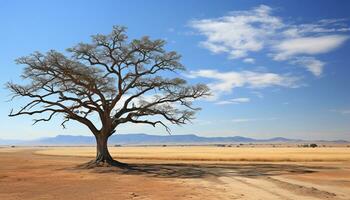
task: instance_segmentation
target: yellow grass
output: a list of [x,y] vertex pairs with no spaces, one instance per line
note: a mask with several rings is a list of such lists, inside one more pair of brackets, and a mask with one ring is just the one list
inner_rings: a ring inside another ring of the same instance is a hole
[[[294,162],[303,161],[350,161],[350,148],[341,147],[337,148],[294,148],[296,147],[288,148],[270,148],[266,147],[256,148],[241,148],[219,147],[202,146],[194,147],[184,146],[186,147],[110,147],[110,153],[117,159],[135,159],[158,160],[201,161],[271,161],[275,162],[284,161],[290,161]],[[48,155],[74,156],[93,157],[95,156],[95,147],[53,147],[43,150],[36,151],[37,154]]]

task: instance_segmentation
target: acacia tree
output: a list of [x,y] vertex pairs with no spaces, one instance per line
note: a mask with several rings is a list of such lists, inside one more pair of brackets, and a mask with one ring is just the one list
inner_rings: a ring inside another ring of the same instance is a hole
[[151,40],[148,36],[129,41],[125,31],[125,27],[114,26],[112,32],[107,35],[98,34],[92,36],[92,43],[81,43],[66,50],[71,57],[53,50],[45,54],[36,52],[28,56],[17,59],[17,63],[26,65],[22,76],[26,81],[26,85],[17,84],[10,82],[6,85],[13,94],[13,98],[18,97],[26,97],[31,100],[17,111],[11,110],[10,117],[21,115],[40,115],[33,122],[49,121],[56,115],[63,114],[63,121],[61,125],[65,128],[65,123],[71,120],[76,121],[88,127],[96,139],[97,145],[96,159],[89,163],[94,164],[106,163],[112,165],[118,165],[123,164],[113,159],[108,150],[107,143],[108,139],[115,131],[118,126],[125,123],[149,124],[153,126],[162,125],[169,131],[168,122],[178,125],[184,124],[191,120],[198,109],[192,106],[192,100],[208,94],[208,89],[204,84],[188,85],[184,79],[168,75],[186,69],[179,61],[181,56],[173,51],[164,50],[165,40]]

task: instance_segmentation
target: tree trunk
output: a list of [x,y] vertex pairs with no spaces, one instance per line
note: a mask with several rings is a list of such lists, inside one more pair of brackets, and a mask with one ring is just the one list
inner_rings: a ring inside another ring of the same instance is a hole
[[96,152],[96,159],[92,161],[92,163],[90,164],[103,165],[101,166],[108,165],[117,166],[122,167],[120,166],[125,166],[125,164],[117,161],[113,159],[108,150],[108,136],[101,134],[102,135],[97,135],[95,136],[97,145]]
[[108,150],[107,141],[108,141],[108,137],[104,135],[97,135],[96,138],[97,147],[96,152],[96,163],[103,162],[103,163],[105,162],[109,163],[107,162],[113,161],[113,159],[110,154]]

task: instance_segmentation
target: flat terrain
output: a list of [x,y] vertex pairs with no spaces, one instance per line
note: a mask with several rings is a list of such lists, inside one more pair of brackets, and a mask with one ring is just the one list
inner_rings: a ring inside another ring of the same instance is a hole
[[[205,146],[169,146],[165,147],[157,146],[150,146],[148,147],[111,147],[109,148],[112,155],[114,155],[119,159],[133,159],[149,161],[150,160],[189,161],[207,161],[211,162],[220,161],[245,161],[280,162],[289,161],[293,162],[312,161],[350,161],[350,147],[345,147],[309,148],[287,147],[274,148],[272,147],[260,147],[256,148],[248,147],[227,147]],[[46,155],[78,156],[89,157],[95,157],[95,147],[50,147],[52,148],[36,151],[37,154]]]
[[46,199],[85,199],[89,200],[110,199],[150,199],[154,200],[167,199],[259,199],[298,199],[350,199],[350,148],[244,148],[200,147],[119,147],[111,148],[112,154],[121,161],[130,163],[131,168],[125,169],[118,169],[111,167],[102,167],[94,169],[82,169],[79,165],[90,160],[94,153],[94,147],[53,147],[48,148],[0,148],[0,200],[27,199],[37,200]]

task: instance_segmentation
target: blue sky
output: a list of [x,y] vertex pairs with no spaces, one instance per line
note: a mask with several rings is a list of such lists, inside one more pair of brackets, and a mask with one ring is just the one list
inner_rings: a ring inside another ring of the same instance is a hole
[[[108,33],[114,24],[128,26],[128,34],[131,39],[147,35],[155,39],[160,38],[167,41],[167,49],[179,52],[182,56],[182,62],[189,70],[181,76],[192,82],[206,82],[213,92],[213,97],[196,102],[202,109],[192,124],[179,127],[171,127],[173,134],[186,134],[191,133],[204,136],[231,136],[238,135],[257,138],[282,137],[310,139],[350,139],[350,66],[350,24],[350,1],[295,1],[146,1],[43,1],[28,1],[4,0],[0,7],[0,51],[0,84],[4,85],[8,81],[22,82],[19,76],[23,67],[15,64],[14,59],[27,55],[35,51],[45,52],[51,49],[62,51],[82,41],[88,42],[90,35],[98,33]],[[22,101],[6,102],[11,97],[6,89],[1,86],[0,118],[1,126],[0,139],[30,139],[61,134],[90,135],[89,130],[76,123],[70,123],[64,131],[60,126],[60,118],[33,126],[30,117],[7,118],[12,107],[17,107]],[[117,133],[135,133],[168,134],[161,126],[157,128],[128,124],[117,129]]]

